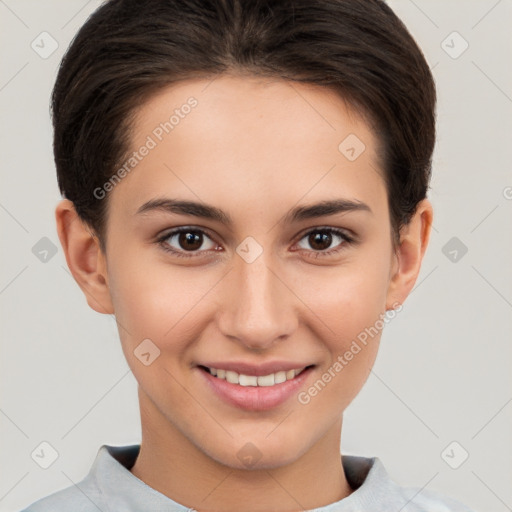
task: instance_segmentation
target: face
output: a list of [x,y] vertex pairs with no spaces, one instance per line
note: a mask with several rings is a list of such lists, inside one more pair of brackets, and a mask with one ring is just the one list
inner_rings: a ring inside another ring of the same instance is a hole
[[213,80],[186,81],[162,91],[139,108],[132,137],[132,150],[138,152],[137,163],[109,192],[106,256],[107,284],[119,329],[124,354],[139,384],[143,420],[159,426],[159,432],[180,436],[201,454],[230,467],[244,467],[249,457],[260,467],[274,467],[290,463],[339,430],[343,411],[365,383],[376,356],[382,327],[382,314],[394,304],[390,283],[397,265],[392,243],[387,193],[376,152],[377,142],[368,125],[332,91],[302,84],[223,75]]

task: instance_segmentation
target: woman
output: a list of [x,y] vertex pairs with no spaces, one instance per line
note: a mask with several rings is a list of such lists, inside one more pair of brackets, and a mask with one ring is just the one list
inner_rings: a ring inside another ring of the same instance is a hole
[[60,510],[295,511],[469,510],[460,503],[426,490],[401,488],[390,479],[378,457],[339,456],[343,412],[363,386],[375,360],[383,326],[397,314],[416,281],[429,238],[433,214],[427,195],[435,137],[435,87],[427,62],[407,30],[386,4],[379,0],[283,0],[279,1],[109,0],[96,11],[78,33],[61,64],[52,99],[55,156],[60,190],[64,197],[56,209],[57,228],[69,268],[94,311],[115,315],[124,353],[138,384],[142,429],[142,444],[122,447],[102,446],[90,473],[82,482],[34,503],[26,511]]

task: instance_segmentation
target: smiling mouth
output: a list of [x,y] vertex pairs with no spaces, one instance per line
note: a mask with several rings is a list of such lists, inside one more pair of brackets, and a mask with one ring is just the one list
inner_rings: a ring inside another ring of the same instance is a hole
[[263,376],[259,376],[240,374],[234,371],[214,368],[200,365],[200,369],[219,379],[224,380],[230,383],[244,387],[271,387],[293,379],[299,375],[304,371],[314,366],[312,365],[286,371],[280,371]]

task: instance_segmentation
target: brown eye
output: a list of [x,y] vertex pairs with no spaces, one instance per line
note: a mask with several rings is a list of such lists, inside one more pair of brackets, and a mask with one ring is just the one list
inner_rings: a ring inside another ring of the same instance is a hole
[[[203,230],[188,228],[180,228],[167,233],[158,239],[158,241],[165,250],[174,253],[178,256],[194,256],[203,252],[217,248],[215,243]],[[211,244],[208,246],[208,241]]]
[[[342,231],[334,228],[317,228],[306,233],[298,244],[301,249],[305,249],[309,252],[318,253],[314,255],[319,255],[325,253],[326,256],[337,252],[343,248],[348,243],[353,241],[351,237],[350,237]],[[333,249],[331,248],[332,244],[337,242]],[[307,241],[304,245],[303,241]]]
[[178,234],[178,242],[181,248],[185,250],[196,250],[200,248],[202,244],[202,235],[195,232],[187,231],[189,232],[184,231]]
[[327,250],[332,242],[332,235],[329,233],[323,233],[317,232],[313,234],[309,234],[308,241],[311,247],[316,250]]

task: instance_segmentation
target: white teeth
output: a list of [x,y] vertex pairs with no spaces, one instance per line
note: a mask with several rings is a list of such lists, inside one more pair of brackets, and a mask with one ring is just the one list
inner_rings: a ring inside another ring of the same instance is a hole
[[226,371],[226,381],[227,381],[233,384],[239,384],[239,374],[233,371]]
[[260,376],[257,378],[257,382],[258,386],[273,386],[275,383],[274,374],[270,374],[265,376]]
[[282,371],[275,373],[275,384],[277,384],[282,383],[286,381],[286,373],[285,371]]
[[293,378],[302,372],[305,368],[294,369],[286,371],[280,371],[264,376],[251,376],[237,373],[233,371],[213,368],[207,368],[211,374],[230,383],[240,385],[245,387],[250,386],[256,386],[267,387],[282,383]]
[[249,376],[241,374],[239,376],[239,384],[242,386],[257,386],[257,382],[258,378],[255,376]]

